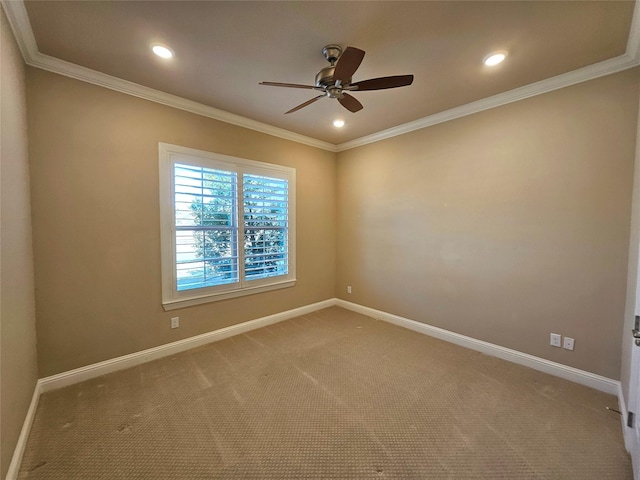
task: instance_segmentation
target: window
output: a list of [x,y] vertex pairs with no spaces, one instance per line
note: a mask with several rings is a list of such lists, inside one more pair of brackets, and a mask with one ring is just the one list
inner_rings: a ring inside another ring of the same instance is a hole
[[160,143],[159,147],[163,307],[167,310],[281,288],[295,285],[295,169]]

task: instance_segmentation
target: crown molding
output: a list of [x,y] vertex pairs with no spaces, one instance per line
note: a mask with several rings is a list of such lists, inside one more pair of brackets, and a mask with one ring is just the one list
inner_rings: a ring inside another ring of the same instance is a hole
[[36,52],[31,62],[26,62],[32,66],[126,94],[213,119],[273,136],[333,152],[337,151],[335,145],[241,116],[174,95],[157,90],[115,77],[43,54]]
[[337,145],[337,151],[340,152],[404,134],[445,122],[528,98],[586,81],[611,74],[640,65],[640,61],[636,58],[632,58],[625,54],[620,56],[560,75],[473,102],[428,116],[420,119]]
[[24,4],[22,0],[1,0],[2,4],[26,64],[38,68],[143,99],[151,101],[238,126],[281,138],[336,153],[336,145],[306,136],[254,120],[148,87],[134,83],[40,53],[37,46]]
[[24,59],[28,65],[130,95],[270,135],[332,152],[340,152],[408,133],[510,103],[632,68],[640,65],[640,0],[636,0],[625,54],[563,74],[444,111],[407,123],[337,145],[293,132],[157,90],[115,77],[40,53],[22,0],[0,0],[2,6],[6,14]]
[[626,55],[636,59],[636,60],[640,60],[640,0],[635,1],[634,11],[631,24],[630,29],[626,50]]
[[13,33],[24,60],[28,65],[31,60],[33,52],[38,52],[37,45],[30,23],[26,10],[22,1],[0,0],[0,3],[9,21]]
[[500,106],[597,78],[635,67],[640,65],[640,0],[636,0],[628,39],[625,54],[569,72],[489,97],[441,112],[347,142],[337,145],[337,151],[340,152],[408,133],[417,130]]

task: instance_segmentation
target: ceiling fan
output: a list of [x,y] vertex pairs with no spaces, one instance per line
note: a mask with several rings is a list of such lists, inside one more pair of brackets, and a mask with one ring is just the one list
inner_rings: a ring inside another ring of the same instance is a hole
[[366,91],[388,89],[411,85],[413,81],[413,75],[401,75],[375,78],[352,83],[352,77],[364,58],[365,52],[355,47],[348,47],[343,51],[339,45],[327,45],[321,51],[330,65],[322,69],[316,76],[315,85],[306,85],[272,82],[260,82],[260,85],[306,89],[322,92],[322,94],[295,107],[284,113],[288,114],[299,110],[325,97],[338,99],[342,106],[354,113],[362,109],[363,105],[354,97],[345,92]]

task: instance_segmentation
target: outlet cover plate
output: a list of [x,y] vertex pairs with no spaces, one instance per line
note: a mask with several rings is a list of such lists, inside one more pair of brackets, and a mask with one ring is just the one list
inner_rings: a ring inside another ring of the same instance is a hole
[[179,326],[179,317],[172,317],[171,320],[171,327],[172,329],[180,327]]
[[562,345],[562,338],[560,334],[551,333],[550,336],[550,345],[556,347],[561,347]]
[[564,339],[563,348],[569,350],[574,350],[574,339],[569,337],[564,337]]

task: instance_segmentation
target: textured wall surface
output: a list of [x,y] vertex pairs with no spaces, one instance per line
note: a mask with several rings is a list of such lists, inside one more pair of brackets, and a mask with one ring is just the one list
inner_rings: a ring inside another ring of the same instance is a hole
[[25,67],[4,13],[0,8],[0,122],[1,126],[0,175],[0,387],[0,435],[1,441],[0,464],[0,479],[5,477],[33,394],[38,375],[37,370],[32,241],[29,182],[25,78]]
[[[28,69],[28,97],[32,177],[40,374],[45,376],[339,295],[339,297],[616,379],[620,376],[620,343],[625,296],[634,153],[638,107],[638,69],[605,77],[362,147],[334,154],[149,102],[38,70]],[[157,142],[164,142],[298,168],[298,285],[293,288],[168,312],[161,309],[160,288]],[[548,346],[550,331],[577,339],[574,352]],[[180,314],[181,328],[170,330],[167,319]],[[353,286],[353,295],[345,295],[346,284]]]
[[[338,274],[336,288],[340,298],[616,379],[620,376],[620,343],[624,312],[638,100],[639,68],[577,85],[338,154]],[[575,352],[548,346],[550,332],[575,338]],[[346,295],[347,284],[353,287],[352,295]]]
[[[335,154],[146,101],[36,69],[27,70],[32,183],[34,246],[39,365],[42,377],[334,297],[335,291],[335,259],[336,177]],[[158,142],[167,143],[297,168],[297,283],[295,287],[166,312],[161,303]],[[180,328],[171,330],[169,319],[180,315]]]

